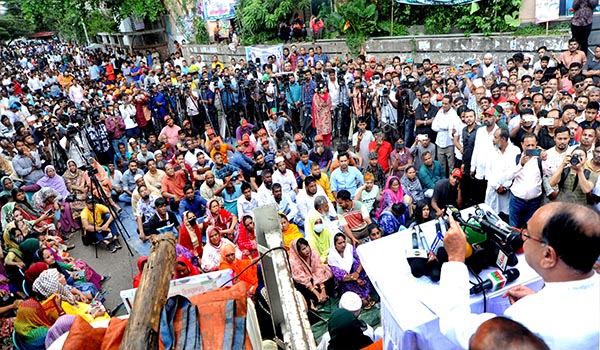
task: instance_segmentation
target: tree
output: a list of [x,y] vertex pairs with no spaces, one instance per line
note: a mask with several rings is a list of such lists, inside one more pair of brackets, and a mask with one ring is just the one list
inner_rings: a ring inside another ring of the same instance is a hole
[[32,34],[34,30],[34,27],[32,23],[20,17],[17,17],[9,14],[9,15],[0,16],[0,40],[8,41],[9,42],[15,39],[28,36]]

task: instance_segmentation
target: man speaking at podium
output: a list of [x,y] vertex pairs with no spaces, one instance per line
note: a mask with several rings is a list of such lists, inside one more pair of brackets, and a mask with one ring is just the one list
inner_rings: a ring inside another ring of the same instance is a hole
[[[599,349],[600,331],[600,276],[593,271],[593,266],[600,254],[600,215],[588,206],[556,202],[545,205],[536,211],[521,234],[526,262],[544,279],[545,287],[537,293],[525,286],[514,286],[503,295],[509,298],[511,306],[505,310],[504,315],[522,324],[545,341],[551,349]],[[447,307],[439,313],[441,333],[462,348],[468,348],[470,338],[481,324],[496,315],[490,313],[471,314],[469,300],[469,275],[465,263],[466,239],[462,230],[449,214],[450,226],[444,240],[444,246],[448,253],[449,262],[443,264],[440,285]]]

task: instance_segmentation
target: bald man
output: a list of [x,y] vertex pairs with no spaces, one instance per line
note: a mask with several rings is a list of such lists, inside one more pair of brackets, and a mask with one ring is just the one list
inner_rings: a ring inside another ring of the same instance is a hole
[[[587,206],[570,203],[554,202],[540,208],[533,214],[522,234],[524,253],[527,263],[544,279],[545,287],[537,293],[524,286],[513,287],[504,294],[512,305],[504,311],[504,315],[522,324],[543,340],[552,349],[598,349],[600,336],[600,276],[591,269],[600,255],[600,214]],[[489,313],[471,315],[469,299],[469,275],[465,263],[466,238],[460,226],[450,217],[451,226],[446,235],[444,243],[450,260],[442,266],[440,295],[444,295],[447,308],[439,312],[441,330],[451,341],[466,349],[471,336],[482,323],[497,315]]]
[[492,349],[515,350],[549,350],[550,348],[538,337],[521,324],[505,317],[495,317],[481,324],[474,335],[471,338],[469,344],[469,350],[487,350]]

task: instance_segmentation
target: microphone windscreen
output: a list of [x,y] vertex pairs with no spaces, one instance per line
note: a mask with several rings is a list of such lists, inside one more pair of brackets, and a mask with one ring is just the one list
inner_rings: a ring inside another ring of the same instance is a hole
[[441,272],[441,268],[442,264],[437,260],[431,260],[427,266],[429,271],[428,270],[428,275],[433,282],[437,282],[440,280]]
[[448,256],[447,252],[443,246],[438,248],[436,255],[439,262],[443,263],[448,261]]
[[427,259],[425,258],[420,257],[416,258],[408,258],[407,260],[411,269],[411,272],[414,277],[418,278],[423,276],[426,272],[426,267]]
[[506,276],[507,282],[511,282],[517,279],[520,275],[520,273],[518,269],[509,269],[505,271],[504,274]]

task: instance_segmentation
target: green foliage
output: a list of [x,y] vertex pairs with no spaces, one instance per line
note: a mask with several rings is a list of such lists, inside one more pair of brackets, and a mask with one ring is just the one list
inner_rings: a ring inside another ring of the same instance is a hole
[[[528,24],[530,25],[518,27],[513,33],[517,36],[533,36],[546,35],[546,24]],[[554,35],[557,34],[562,34],[569,31],[570,27],[568,23],[557,23],[559,24],[550,25],[548,32],[548,34]]]
[[93,10],[84,19],[87,29],[89,36],[92,37],[100,33],[106,32],[107,33],[112,33],[118,30],[118,26],[117,23],[107,16],[107,14],[99,10]]
[[193,21],[195,32],[194,37],[196,44],[209,44],[209,34],[206,28],[206,24],[202,17],[200,16],[195,16],[194,19],[194,23]]
[[0,40],[11,41],[18,38],[23,37],[27,37],[34,32],[34,25],[30,22],[21,17],[18,17],[11,14],[0,16]]
[[345,4],[338,7],[338,12],[343,19],[341,23],[342,27],[341,29],[344,33],[346,37],[346,42],[349,48],[352,53],[357,53],[369,37],[377,31],[378,11],[375,3],[368,3],[369,0],[350,0]]
[[468,5],[460,6],[461,12],[457,18],[455,26],[467,33],[472,33],[476,32],[486,34],[490,34],[493,32],[504,32],[512,30],[520,26],[519,11],[521,4],[521,0],[484,0]]
[[309,0],[241,0],[236,10],[238,18],[240,21],[242,43],[246,45],[261,44],[266,42],[276,37],[279,19],[286,19],[290,22],[294,13],[310,6]]
[[441,7],[445,10],[435,12],[431,15],[426,18],[424,24],[425,34],[449,34],[452,27],[453,18],[448,15],[449,10],[453,9],[449,7]]
[[378,22],[377,27],[378,31],[381,35],[386,36],[404,36],[409,34],[407,27],[403,24],[394,22],[393,31],[390,35],[391,27],[391,22],[389,21]]
[[123,19],[132,15],[150,19],[151,21],[155,21],[159,16],[165,13],[165,7],[162,0],[124,0],[120,1],[116,0],[112,0],[115,4],[118,10],[117,12]]

